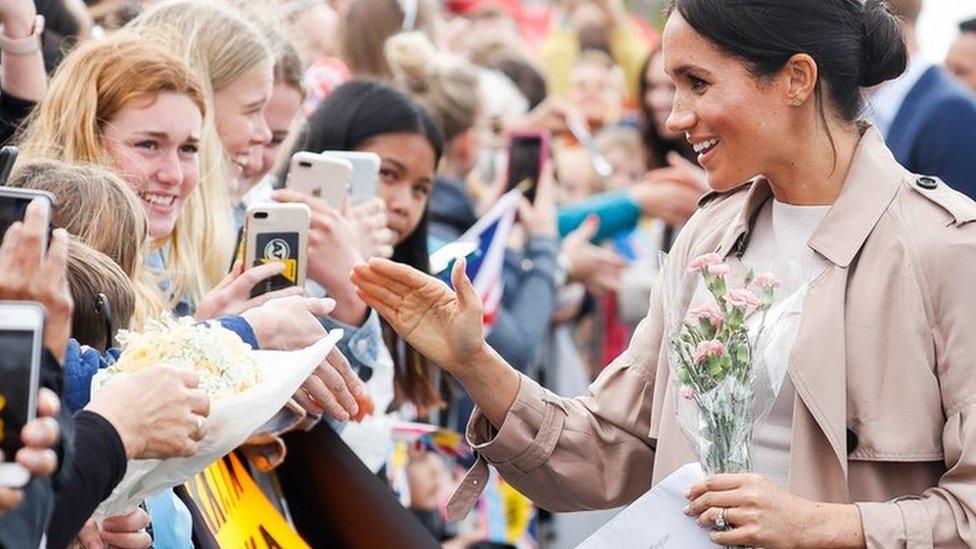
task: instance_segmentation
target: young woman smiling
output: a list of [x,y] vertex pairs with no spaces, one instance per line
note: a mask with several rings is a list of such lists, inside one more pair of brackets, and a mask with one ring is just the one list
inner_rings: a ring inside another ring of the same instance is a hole
[[[693,144],[713,190],[679,236],[665,271],[677,276],[694,257],[714,252],[731,264],[756,265],[786,274],[788,262],[800,267],[784,285],[806,288],[799,328],[787,361],[788,373],[773,411],[756,431],[754,474],[712,476],[691,488],[687,512],[708,527],[723,522],[731,527],[710,533],[716,544],[773,547],[959,547],[976,545],[976,420],[976,377],[971,375],[976,327],[971,271],[976,255],[976,204],[935,179],[911,174],[897,164],[877,130],[860,121],[861,89],[898,76],[905,68],[907,58],[898,23],[879,0],[673,0],[663,39],[665,67],[677,86],[668,126]],[[667,355],[664,291],[655,287],[647,315],[624,354],[605,369],[584,398],[562,399],[515,372],[483,342],[480,305],[459,264],[453,274],[457,295],[437,281],[397,264],[375,259],[357,266],[354,276],[361,298],[389,321],[410,344],[457,377],[479,405],[467,433],[480,458],[448,508],[455,515],[467,509],[487,480],[487,463],[493,463],[513,485],[545,507],[556,511],[605,508],[629,503],[695,456],[676,421]]]
[[[215,251],[197,246],[195,238],[186,233],[200,226],[186,219],[194,217],[190,202],[199,194],[201,166],[200,151],[203,141],[203,122],[208,111],[202,84],[188,67],[162,47],[124,31],[106,40],[86,44],[68,55],[51,82],[48,93],[32,117],[22,144],[26,158],[59,158],[67,161],[98,164],[116,170],[141,200],[149,225],[148,235],[153,249],[146,259],[164,293],[162,302],[178,314],[190,314],[192,304],[198,304],[200,318],[214,318],[223,313],[237,313],[276,297],[284,297],[299,292],[293,288],[251,300],[249,292],[255,281],[273,275],[277,268],[261,267],[244,276],[232,276],[214,290],[209,290],[206,271],[199,257]],[[193,301],[191,288],[206,289],[200,299]],[[151,316],[160,313],[162,308],[158,306],[145,309]],[[159,291],[140,292],[147,296]],[[213,211],[209,217],[222,218]]]

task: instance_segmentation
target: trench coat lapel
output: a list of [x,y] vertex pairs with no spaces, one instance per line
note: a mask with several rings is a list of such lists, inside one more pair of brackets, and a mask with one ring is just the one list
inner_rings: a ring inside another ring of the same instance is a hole
[[[845,316],[848,269],[872,231],[896,195],[907,172],[896,163],[878,131],[872,127],[867,127],[855,153],[843,191],[808,242],[808,246],[831,263],[825,273],[811,284],[804,302],[803,317],[789,362],[789,372],[802,406],[795,406],[792,456],[791,483],[800,491],[836,494],[836,498],[846,498],[847,451],[847,401]],[[761,177],[754,180],[741,212],[718,246],[717,252],[724,257],[734,254],[741,257],[747,247],[752,224],[761,207],[772,195],[768,181]],[[821,450],[831,449],[827,457]],[[824,482],[836,484],[825,488]],[[833,479],[818,478],[823,474]]]

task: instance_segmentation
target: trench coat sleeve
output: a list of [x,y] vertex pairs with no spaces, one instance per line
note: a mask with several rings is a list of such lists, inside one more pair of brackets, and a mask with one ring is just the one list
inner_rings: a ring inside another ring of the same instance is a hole
[[976,375],[976,295],[972,290],[972,267],[976,262],[976,222],[961,227],[947,229],[957,231],[951,243],[921,248],[923,257],[918,275],[922,280],[922,294],[927,303],[936,354],[936,370],[940,383],[945,421],[942,438],[946,471],[935,486],[920,494],[903,497],[884,503],[858,503],[868,548],[923,548],[976,547]]
[[649,313],[637,328],[629,346],[591,385],[589,395],[572,399],[560,398],[523,374],[517,396],[500,429],[496,429],[477,408],[468,425],[467,439],[483,458],[496,467],[505,479],[541,507],[554,511],[565,511],[610,508],[631,502],[650,488],[656,441],[649,436],[658,356],[663,336],[660,292],[652,291]]

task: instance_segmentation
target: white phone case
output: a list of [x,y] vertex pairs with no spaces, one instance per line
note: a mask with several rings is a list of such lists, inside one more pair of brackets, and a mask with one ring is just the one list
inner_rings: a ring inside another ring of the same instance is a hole
[[310,211],[307,205],[299,203],[262,203],[249,206],[245,218],[245,230],[246,236],[244,254],[245,270],[270,261],[282,261],[286,263],[286,269],[283,275],[298,286],[303,286],[306,278],[308,238]]
[[340,151],[331,150],[320,153],[327,157],[344,159],[350,162],[352,166],[352,173],[350,187],[350,200],[355,204],[368,200],[377,196],[381,159],[379,155],[371,152],[351,151]]
[[348,193],[352,171],[352,166],[349,161],[339,158],[326,157],[320,154],[304,151],[300,151],[292,156],[285,187],[322,200],[334,209],[342,209],[345,198]]
[[[4,369],[2,376],[15,376],[20,381],[19,375],[25,375],[29,377],[27,384],[26,410],[20,412],[26,419],[25,423],[36,418],[36,413],[40,360],[43,344],[44,308],[38,303],[24,302],[0,301],[0,332],[5,334],[13,332],[24,332],[30,342],[30,349],[24,353],[30,358],[25,364],[0,364],[0,368]],[[13,461],[14,455],[4,455],[4,461],[0,462],[0,486],[9,487],[21,487],[27,484],[31,474],[23,467]],[[12,401],[16,402],[15,395],[3,395],[4,406],[13,405]],[[6,389],[12,388],[0,378],[0,395]],[[9,354],[5,353],[0,360],[10,359]]]

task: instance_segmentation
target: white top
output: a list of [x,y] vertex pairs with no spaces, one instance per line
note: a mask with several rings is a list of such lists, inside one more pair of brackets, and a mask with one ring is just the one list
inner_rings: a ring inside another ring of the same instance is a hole
[[[800,290],[823,273],[828,262],[806,245],[829,210],[831,206],[794,206],[772,200],[764,205],[756,219],[748,245],[741,262],[757,272],[772,272],[783,284],[774,294],[774,305]],[[756,428],[753,441],[753,470],[766,476],[784,488],[788,489],[794,396],[794,388],[789,376],[785,374],[779,393],[767,418]],[[790,355],[787,349],[782,353],[783,361]],[[758,323],[757,314],[750,321]],[[791,349],[793,340],[786,345]],[[785,365],[780,368],[785,372]]]

